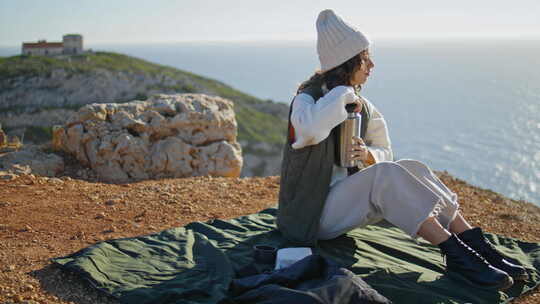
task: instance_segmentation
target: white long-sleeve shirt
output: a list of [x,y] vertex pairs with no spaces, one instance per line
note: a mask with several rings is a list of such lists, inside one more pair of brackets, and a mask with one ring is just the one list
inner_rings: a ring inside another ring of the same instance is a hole
[[[292,149],[299,149],[306,146],[317,144],[329,136],[331,130],[342,122],[347,118],[347,113],[345,109],[345,105],[354,101],[357,97],[352,86],[338,86],[329,91],[323,85],[323,90],[324,96],[320,98],[317,102],[308,94],[303,93],[299,94],[294,98],[291,116],[291,122],[295,130],[295,141],[292,145]],[[364,102],[369,104],[370,116],[365,136],[363,139],[376,162],[385,161],[391,161],[393,157],[391,148],[391,144],[386,123],[381,113],[366,98],[360,97]],[[347,169],[334,164],[330,186],[347,176]]]

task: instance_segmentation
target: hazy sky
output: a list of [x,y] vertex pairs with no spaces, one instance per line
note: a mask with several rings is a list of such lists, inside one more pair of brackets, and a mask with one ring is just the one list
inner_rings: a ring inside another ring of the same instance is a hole
[[312,40],[316,38],[315,22],[317,14],[323,9],[332,8],[347,21],[355,25],[373,39],[386,38],[469,36],[532,38],[540,39],[540,0],[463,0],[443,1],[425,0],[391,1],[387,0],[371,1],[354,0],[330,1],[302,0],[297,1],[219,0],[155,0],[149,1],[132,0],[0,0],[0,46],[18,46],[23,41],[35,41],[40,38],[59,42],[64,33],[79,33],[84,36],[85,44],[102,43],[172,42],[179,41],[222,40],[232,41],[245,40]]

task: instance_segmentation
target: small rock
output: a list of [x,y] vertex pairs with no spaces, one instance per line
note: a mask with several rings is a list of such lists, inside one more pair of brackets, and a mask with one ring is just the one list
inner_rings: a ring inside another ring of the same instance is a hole
[[141,213],[136,215],[135,218],[138,218],[146,216],[146,212],[147,214],[146,210]]
[[82,231],[80,231],[74,236],[79,239],[84,239],[86,238],[86,234]]
[[115,205],[117,202],[114,200],[107,200],[105,203],[105,205],[110,206]]
[[56,184],[60,184],[64,183],[64,181],[58,178],[54,177],[55,178],[51,178],[47,181],[50,183]]
[[103,233],[112,233],[117,231],[117,228],[115,226],[111,226],[110,228],[103,231]]
[[15,164],[10,164],[10,170],[19,175],[25,174],[29,174],[33,171],[32,170],[29,165],[14,163]]
[[98,213],[95,218],[96,219],[104,219],[106,216],[104,212],[100,212],[102,213]]
[[32,232],[33,230],[34,229],[30,226],[28,225],[24,225],[26,226],[22,229],[21,228],[21,232]]
[[0,207],[8,207],[12,204],[11,203],[7,202],[0,202]]
[[17,176],[16,174],[12,174],[8,173],[9,174],[0,175],[0,179],[3,180],[14,180]]

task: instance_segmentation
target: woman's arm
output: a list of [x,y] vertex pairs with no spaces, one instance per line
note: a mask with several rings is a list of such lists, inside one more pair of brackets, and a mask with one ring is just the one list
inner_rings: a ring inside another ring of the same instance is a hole
[[313,98],[309,95],[304,93],[299,94],[294,98],[291,116],[291,122],[295,130],[296,137],[295,141],[292,145],[292,148],[299,149],[306,146],[318,144],[328,136],[333,128],[342,122],[347,118],[347,113],[345,109],[345,104],[351,103],[358,99],[352,87],[348,86],[337,86],[315,102]]

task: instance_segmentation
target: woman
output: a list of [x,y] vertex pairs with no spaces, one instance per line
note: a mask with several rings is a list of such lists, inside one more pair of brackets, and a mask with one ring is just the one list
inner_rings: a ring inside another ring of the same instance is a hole
[[[486,241],[480,228],[473,228],[460,214],[456,194],[446,187],[425,164],[414,160],[399,160],[394,163],[386,123],[382,115],[373,104],[359,95],[360,86],[365,83],[374,65],[369,54],[369,40],[359,31],[344,21],[331,10],[324,10],[319,14],[316,24],[318,34],[317,49],[322,69],[300,86],[292,103],[289,115],[289,133],[283,156],[277,225],[280,231],[294,244],[312,246],[319,240],[332,239],[350,230],[385,219],[415,238],[419,236],[438,246],[446,257],[447,270],[451,276],[457,274],[471,283],[499,289],[509,288],[515,280],[525,280],[528,276],[524,268],[509,262]],[[351,169],[338,166],[335,161],[340,125],[347,117],[345,104],[355,104],[355,111],[362,114],[362,138],[354,138],[351,154],[354,160],[358,160],[367,166]]]

